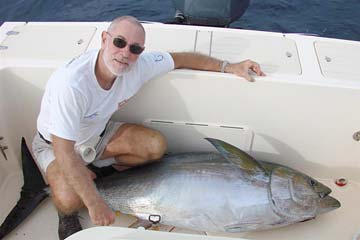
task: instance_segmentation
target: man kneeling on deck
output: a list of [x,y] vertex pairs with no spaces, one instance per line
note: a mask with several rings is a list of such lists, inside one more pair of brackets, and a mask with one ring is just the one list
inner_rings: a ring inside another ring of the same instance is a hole
[[93,181],[96,174],[88,168],[76,149],[80,146],[92,142],[96,150],[95,162],[91,163],[97,167],[111,166],[120,171],[128,168],[160,159],[166,150],[167,146],[164,136],[159,132],[139,125],[109,121],[112,114],[137,92],[144,83],[155,76],[166,73],[176,68],[184,68],[232,73],[250,80],[249,71],[253,71],[260,76],[264,75],[257,63],[249,60],[233,64],[195,53],[181,53],[151,52],[143,53],[145,41],[145,30],[135,17],[124,16],[115,19],[110,25],[106,32],[102,32],[101,49],[87,52],[76,58],[57,70],[48,81],[41,105],[41,109],[37,122],[38,133],[35,137],[33,143],[33,152],[37,162],[43,171],[50,186],[53,200],[59,215],[59,238],[63,239],[80,230],[81,226],[77,217],[77,212],[81,207],[86,206],[92,222],[97,225],[111,225],[114,221],[115,215],[98,193]]

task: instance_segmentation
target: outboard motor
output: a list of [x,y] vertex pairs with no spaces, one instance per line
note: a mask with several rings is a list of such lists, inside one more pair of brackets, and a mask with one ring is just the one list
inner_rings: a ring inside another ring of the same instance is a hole
[[241,17],[245,12],[249,5],[250,0],[173,0],[176,7],[175,22],[181,24],[202,25],[206,26],[227,27],[234,21]]

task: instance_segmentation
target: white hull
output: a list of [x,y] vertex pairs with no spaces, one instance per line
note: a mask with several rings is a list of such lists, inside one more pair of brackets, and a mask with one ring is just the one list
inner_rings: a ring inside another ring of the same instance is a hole
[[[329,39],[298,35],[227,29],[156,24],[144,24],[147,32],[147,50],[196,51],[230,61],[237,61],[250,58],[259,62],[268,76],[261,78],[256,77],[256,82],[251,83],[229,74],[183,70],[177,70],[151,81],[114,116],[115,120],[140,123],[161,130],[169,139],[169,151],[215,150],[201,138],[209,136],[222,139],[247,151],[256,158],[280,163],[304,172],[316,178],[333,189],[332,195],[342,203],[342,207],[314,220],[275,230],[238,234],[230,234],[226,236],[248,239],[352,239],[360,228],[360,215],[356,210],[360,201],[360,142],[353,140],[353,134],[360,130],[360,116],[357,105],[360,101],[360,66],[357,58],[360,54],[360,42]],[[6,153],[8,161],[0,154],[0,223],[18,200],[22,180],[20,162],[20,140],[23,135],[30,146],[34,133],[41,99],[47,79],[56,68],[73,57],[87,50],[100,47],[100,32],[106,29],[109,23],[5,23],[0,29],[0,45],[7,48],[0,51],[0,136],[4,137],[0,144],[8,146]],[[6,239],[47,239],[57,239],[57,215],[51,201],[47,200],[19,227]],[[116,226],[128,226],[136,220],[122,214],[116,221]],[[334,180],[345,176],[349,181],[347,186],[340,188],[334,184]],[[86,227],[92,226],[84,210],[82,223]],[[8,31],[18,31],[16,35],[7,35]],[[191,231],[175,229],[174,231]]]

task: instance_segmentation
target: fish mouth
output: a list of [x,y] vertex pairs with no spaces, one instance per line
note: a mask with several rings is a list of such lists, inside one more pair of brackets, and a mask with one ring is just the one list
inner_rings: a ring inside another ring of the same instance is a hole
[[317,210],[317,214],[322,214],[336,209],[341,207],[341,203],[336,199],[330,196],[328,196],[321,198],[319,201],[319,206]]

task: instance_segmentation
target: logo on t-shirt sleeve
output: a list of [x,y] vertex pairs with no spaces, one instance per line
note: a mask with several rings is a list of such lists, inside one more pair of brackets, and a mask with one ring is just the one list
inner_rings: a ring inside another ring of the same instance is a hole
[[99,115],[98,112],[96,112],[87,116],[84,116],[85,119],[93,119]]
[[164,58],[163,55],[159,54],[155,54],[154,57],[154,61],[157,62],[163,61]]

